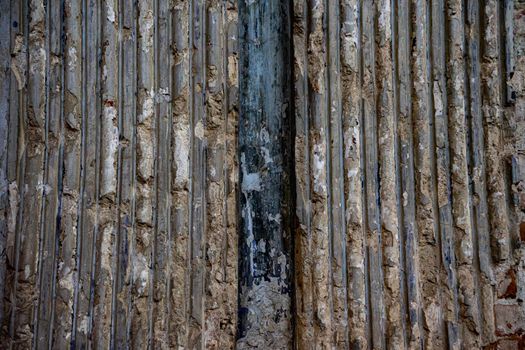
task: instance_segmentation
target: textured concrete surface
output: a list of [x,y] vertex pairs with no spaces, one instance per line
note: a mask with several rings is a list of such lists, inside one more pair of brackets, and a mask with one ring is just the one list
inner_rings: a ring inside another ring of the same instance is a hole
[[0,0],[0,348],[187,349],[275,348],[326,349],[525,349],[525,2],[521,0],[267,0]]

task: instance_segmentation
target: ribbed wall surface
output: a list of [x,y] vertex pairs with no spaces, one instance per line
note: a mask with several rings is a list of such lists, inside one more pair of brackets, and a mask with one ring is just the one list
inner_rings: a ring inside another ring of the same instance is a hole
[[[239,116],[238,79],[238,18],[237,1],[184,0],[0,0],[0,286],[1,348],[201,348],[224,349],[236,347],[238,307],[239,156],[237,138]],[[295,145],[294,163],[296,223],[294,245],[292,328],[297,349],[481,349],[517,349],[525,346],[525,39],[525,3],[521,0],[291,0],[294,62],[292,79]],[[272,346],[271,325],[260,342],[239,341],[239,347]],[[248,0],[240,8],[259,5],[257,0]]]
[[234,346],[237,309],[236,157],[237,85],[237,2],[77,0],[1,1],[2,83],[2,148],[2,236],[4,295],[2,344],[41,348],[110,348],[192,348],[211,347],[221,349]]

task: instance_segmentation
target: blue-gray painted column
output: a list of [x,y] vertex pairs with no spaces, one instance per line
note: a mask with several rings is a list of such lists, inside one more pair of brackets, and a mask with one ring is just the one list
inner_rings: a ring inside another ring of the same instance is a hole
[[291,215],[293,211],[293,188],[291,180],[293,165],[293,135],[291,90],[292,82],[291,68],[290,5],[287,1],[273,0],[262,1],[252,0],[239,0],[240,52],[239,74],[240,78],[239,165],[241,190],[240,196],[239,277],[239,325],[237,346],[241,348],[268,347],[283,349],[291,347],[293,337],[291,307],[292,280],[291,276],[292,266]]

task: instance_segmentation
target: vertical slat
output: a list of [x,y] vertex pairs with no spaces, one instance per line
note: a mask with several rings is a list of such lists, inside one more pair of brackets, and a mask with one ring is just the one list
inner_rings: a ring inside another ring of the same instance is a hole
[[487,0],[481,2],[481,52],[480,62],[481,66],[481,89],[485,144],[486,173],[491,244],[494,262],[501,262],[510,258],[509,225],[509,219],[507,209],[506,186],[505,165],[506,159],[502,157],[503,143],[503,133],[502,135],[504,113],[503,106],[504,101],[502,81],[504,74],[501,53],[501,42],[500,1]]
[[480,272],[480,286],[479,290],[481,303],[480,313],[482,322],[480,332],[482,344],[491,343],[494,339],[495,324],[492,308],[493,302],[493,292],[491,284],[494,280],[493,267],[491,256],[490,235],[487,196],[485,153],[485,147],[481,96],[480,57],[480,11],[479,0],[469,1],[466,10],[467,31],[466,40],[468,44],[468,66],[469,120],[471,146],[470,151],[470,166],[469,173],[472,180],[473,218],[475,234],[473,248],[474,262]]
[[28,74],[28,32],[29,25],[26,15],[28,6],[28,2],[10,1],[10,23],[18,25],[10,31],[11,79],[15,78],[16,84],[11,84],[9,93],[10,101],[9,119],[11,130],[16,128],[16,132],[11,131],[9,136],[8,155],[9,199],[8,232],[6,245],[8,272],[5,285],[5,292],[8,303],[5,310],[6,312],[3,332],[7,333],[9,347],[12,348],[15,337],[14,323],[17,311],[17,299],[16,288],[18,281],[18,275],[20,240],[19,225],[22,214],[18,215],[21,209],[23,197],[20,193],[24,188],[22,180],[25,169],[25,151],[24,124],[23,119],[27,109]]
[[411,3],[407,0],[399,1],[397,9],[398,17],[397,30],[398,34],[397,43],[398,99],[399,116],[398,121],[398,131],[400,147],[400,165],[401,169],[400,192],[402,203],[402,239],[404,243],[404,248],[406,295],[408,328],[407,341],[408,347],[412,349],[422,348],[424,340],[422,311],[421,304],[419,268],[418,226],[416,221],[415,175],[414,142],[412,97],[412,79],[411,64],[412,44]]
[[100,2],[96,0],[85,0],[82,7],[83,20],[82,41],[82,68],[83,74],[81,95],[82,99],[82,132],[81,189],[80,194],[81,202],[79,222],[80,224],[77,267],[79,276],[75,286],[74,329],[73,333],[72,346],[85,347],[91,345],[93,321],[94,285],[96,246],[99,230],[99,199],[100,123],[100,71],[99,67],[101,26],[100,17]]
[[206,159],[206,219],[207,224],[205,252],[206,265],[205,286],[206,290],[204,348],[230,349],[235,347],[235,324],[231,324],[232,313],[229,309],[229,301],[232,297],[229,291],[231,286],[227,280],[226,272],[224,268],[229,260],[224,250],[227,241],[226,200],[226,179],[228,164],[226,157],[226,129],[227,117],[226,90],[227,68],[226,63],[228,58],[224,40],[226,17],[225,19],[224,3],[216,2],[209,2],[206,11],[206,45],[207,49],[206,64],[206,120],[205,139],[207,144]]
[[465,38],[466,33],[465,18],[465,9],[463,1],[454,1],[448,3],[445,10],[446,15],[444,36],[451,38],[446,45],[446,73],[448,128],[450,147],[450,172],[453,226],[453,232],[455,240],[455,255],[457,266],[458,298],[458,306],[461,317],[459,327],[463,348],[475,348],[480,347],[479,329],[480,331],[479,267],[476,268],[474,252],[474,229],[472,217],[472,204],[469,173],[469,149],[468,120],[467,63],[465,57],[467,53]]
[[[9,218],[11,214],[9,192],[10,185],[9,170],[9,142],[13,137],[13,133],[16,133],[16,128],[12,128],[12,115],[11,111],[12,99],[11,92],[12,85],[17,85],[17,80],[12,80],[11,61],[12,43],[11,36],[12,32],[16,31],[18,26],[18,21],[14,24],[11,20],[11,5],[9,1],[3,1],[0,5],[0,252],[0,281],[4,282],[0,288],[0,325],[4,325],[6,316],[5,301],[6,291],[7,271],[9,260],[7,254],[9,230]],[[5,336],[3,330],[0,334],[0,336]]]
[[364,212],[363,201],[364,197],[362,157],[361,158],[363,140],[362,129],[361,95],[362,91],[361,86],[362,72],[361,67],[362,51],[361,36],[361,22],[360,1],[344,1],[341,5],[341,41],[340,45],[341,63],[341,83],[344,144],[344,178],[345,216],[347,248],[347,263],[349,344],[353,349],[365,349],[369,338],[368,329],[368,316],[367,271],[364,228],[363,222]]
[[311,252],[313,301],[314,325],[315,334],[314,339],[315,346],[319,347],[323,344],[330,344],[333,338],[332,317],[331,260],[330,234],[328,203],[329,199],[328,176],[328,152],[327,137],[329,125],[328,115],[326,77],[326,34],[324,30],[324,19],[326,15],[325,1],[317,0],[308,1],[310,9],[308,17],[308,73],[309,89],[308,94],[309,102],[309,132],[311,191],[311,219],[312,241]]
[[193,51],[190,63],[192,79],[191,91],[192,95],[190,126],[191,137],[190,184],[190,250],[191,254],[190,271],[191,284],[190,295],[190,341],[189,346],[195,348],[204,348],[203,338],[204,322],[204,300],[205,296],[204,287],[204,253],[206,224],[205,220],[206,206],[205,183],[206,166],[205,162],[206,148],[204,137],[204,132],[206,125],[205,95],[206,87],[206,49],[205,45],[206,23],[206,7],[205,0],[192,0],[190,15],[190,46]]
[[170,211],[171,195],[169,153],[171,134],[171,110],[170,106],[171,92],[171,62],[170,58],[171,32],[169,25],[169,7],[167,1],[157,1],[155,15],[155,43],[154,47],[155,65],[155,96],[157,127],[155,137],[158,142],[158,150],[156,154],[156,179],[157,183],[156,218],[155,252],[152,260],[154,270],[153,307],[154,348],[165,349],[169,348],[168,340],[167,287],[168,265],[168,240],[171,235],[170,219],[171,209]]
[[385,347],[385,308],[383,275],[382,242],[381,208],[380,199],[380,177],[378,159],[377,106],[378,92],[376,68],[376,19],[376,9],[373,3],[364,1],[362,9],[362,28],[363,62],[363,116],[364,140],[363,144],[364,154],[364,178],[366,190],[366,206],[364,223],[366,224],[367,246],[369,259],[370,309],[371,345],[376,348],[381,349]]
[[136,197],[136,226],[134,248],[131,256],[132,262],[132,292],[133,313],[131,317],[131,330],[132,338],[131,347],[143,348],[152,345],[152,316],[153,258],[153,248],[155,237],[156,193],[155,162],[156,146],[158,141],[155,135],[156,126],[155,113],[154,40],[155,22],[153,2],[138,1],[138,12],[137,37],[138,44],[137,53],[137,109],[136,150],[137,154],[136,163],[137,184]]
[[[22,160],[20,177],[18,181],[20,192],[20,207],[17,220],[15,251],[15,270],[11,319],[10,328],[11,338],[20,346],[31,347],[33,334],[35,305],[32,299],[38,297],[37,272],[40,248],[40,228],[42,216],[43,197],[46,187],[43,182],[44,176],[47,121],[46,99],[47,95],[46,82],[47,47],[46,43],[47,31],[46,9],[42,1],[33,1],[29,4],[25,4],[21,16],[27,16],[30,7],[32,11],[31,17],[25,17],[23,21],[28,25],[26,34],[28,74],[27,83],[27,102],[20,116],[19,137],[23,134],[20,147],[22,154]],[[23,330],[29,326],[28,332]]]
[[298,0],[293,2],[293,9],[294,13],[293,22],[294,57],[295,125],[295,150],[296,204],[297,225],[294,237],[295,251],[295,263],[294,267],[295,281],[295,343],[298,348],[307,348],[314,343],[314,311],[312,283],[312,231],[311,222],[312,218],[311,205],[310,150],[309,113],[308,48],[308,39],[309,35],[308,20],[309,9],[308,2]]
[[225,309],[227,320],[226,325],[221,325],[226,331],[225,341],[230,348],[235,348],[235,341],[237,334],[238,315],[237,311],[238,303],[238,192],[239,187],[238,180],[239,169],[238,162],[238,138],[239,102],[238,35],[238,2],[234,0],[229,0],[223,4],[223,31],[222,35],[223,45],[223,57],[224,73],[223,82],[225,95],[223,99],[225,118],[224,130],[225,136],[225,150],[226,154],[224,170],[225,194],[224,222],[226,226],[222,252],[223,256],[222,265],[223,280],[227,283],[224,287],[225,291]]
[[377,114],[378,152],[381,211],[381,234],[383,254],[386,323],[385,327],[387,348],[400,348],[405,344],[402,320],[403,318],[402,311],[404,307],[401,297],[402,284],[401,275],[399,224],[399,203],[397,187],[398,181],[398,164],[396,164],[397,146],[397,129],[394,111],[394,64],[392,10],[390,0],[384,0],[376,3],[377,31],[375,36],[377,45],[377,89],[378,97]]
[[77,278],[76,268],[77,246],[79,227],[78,215],[80,199],[81,146],[82,120],[82,82],[81,15],[81,2],[64,1],[64,32],[63,67],[64,71],[63,92],[63,117],[64,149],[62,174],[63,178],[60,221],[59,246],[57,261],[56,296],[52,347],[65,348],[71,343],[73,330],[72,319],[75,291],[75,282]]
[[112,321],[114,282],[115,274],[116,238],[118,223],[118,205],[120,198],[119,188],[120,188],[118,173],[120,162],[119,153],[120,142],[119,138],[120,128],[119,92],[120,70],[119,59],[118,4],[117,0],[104,0],[100,5],[101,11],[100,24],[101,28],[100,39],[101,46],[100,69],[100,90],[101,98],[99,135],[100,148],[99,173],[100,181],[99,188],[98,235],[95,242],[94,280],[96,281],[93,297],[93,346],[97,348],[110,348],[112,336]]
[[191,77],[191,64],[192,50],[190,50],[189,36],[191,32],[189,27],[191,6],[188,1],[178,1],[174,4],[173,21],[173,50],[174,54],[173,87],[173,116],[171,148],[172,159],[172,182],[173,200],[171,217],[173,233],[169,259],[172,264],[170,272],[170,305],[171,309],[170,332],[171,336],[170,345],[184,348],[188,348],[188,334],[189,330],[188,319],[190,296],[190,280],[189,276],[190,268],[190,254],[189,245],[190,235],[189,219],[191,207],[190,186],[190,158],[192,134],[191,125],[191,98],[192,94]]
[[412,1],[413,40],[415,41],[412,64],[413,90],[412,107],[413,115],[415,167],[417,170],[415,174],[416,210],[416,221],[418,226],[419,240],[419,262],[421,297],[422,306],[426,332],[424,348],[434,348],[439,349],[446,346],[443,311],[440,307],[441,301],[441,291],[442,271],[440,267],[440,239],[438,225],[435,181],[436,179],[434,157],[433,117],[430,83],[430,77],[431,69],[429,39],[430,24],[429,1],[425,0]]
[[47,112],[46,161],[46,165],[44,169],[45,205],[42,212],[43,220],[40,233],[42,237],[41,248],[42,254],[39,261],[39,292],[37,301],[38,307],[36,311],[34,347],[46,347],[53,342],[51,336],[53,327],[56,268],[57,240],[60,222],[56,218],[61,216],[60,205],[62,186],[61,152],[63,143],[62,132],[62,47],[61,43],[62,29],[62,6],[60,1],[49,1],[47,5],[47,13],[49,24],[47,42],[47,48],[49,56],[46,69],[48,75],[47,82],[48,89],[47,104]]
[[345,349],[348,345],[347,318],[348,313],[347,300],[346,245],[346,229],[344,217],[345,208],[344,189],[342,111],[341,101],[340,58],[340,8],[338,2],[326,1],[326,28],[327,92],[327,113],[329,122],[327,144],[329,151],[329,158],[327,163],[329,178],[329,196],[330,200],[329,211],[331,227],[330,231],[332,288],[333,298],[333,346]]
[[441,257],[440,272],[444,269],[442,298],[440,302],[444,310],[443,317],[446,324],[448,347],[452,349],[459,349],[461,345],[461,338],[458,330],[459,312],[457,308],[458,298],[457,293],[456,260],[454,248],[455,242],[453,231],[452,205],[451,200],[452,192],[450,174],[451,165],[450,158],[450,145],[448,129],[448,102],[446,78],[446,53],[445,3],[440,0],[432,2],[430,11],[431,21],[430,35],[431,47],[431,81],[432,121],[434,125],[433,133],[434,159],[435,194],[437,209],[438,240]]
[[114,259],[115,266],[112,325],[112,345],[116,348],[124,348],[130,345],[129,331],[133,315],[132,297],[133,279],[133,258],[135,250],[136,210],[136,200],[135,196],[136,184],[136,103],[137,33],[136,7],[134,0],[127,0],[118,2],[117,16],[119,35],[120,39],[119,44],[118,60],[120,68],[119,73],[119,93],[118,103],[119,137],[120,143],[119,152],[117,216],[118,224],[116,228],[117,242],[116,255]]

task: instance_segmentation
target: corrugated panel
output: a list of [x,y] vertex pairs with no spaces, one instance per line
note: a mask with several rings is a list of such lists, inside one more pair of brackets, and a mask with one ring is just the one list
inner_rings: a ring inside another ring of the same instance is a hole
[[[0,5],[0,305],[1,348],[235,348],[238,335],[238,263],[247,253],[237,247],[241,221],[237,131],[239,119],[238,76],[251,72],[243,64],[238,72],[238,17],[261,3],[249,0],[238,7],[236,1],[50,0],[1,0]],[[284,67],[294,78],[283,83],[293,93],[294,139],[281,146],[295,149],[291,189],[296,195],[289,204],[296,211],[291,292],[294,302],[289,308],[295,348],[412,349],[511,349],[525,346],[525,248],[525,4],[519,0],[291,0],[292,41],[282,45],[293,49],[293,67]],[[261,336],[238,341],[238,348],[288,346],[290,338],[263,322],[256,327]],[[261,320],[278,308],[268,299]],[[281,51],[259,50],[268,57]]]

